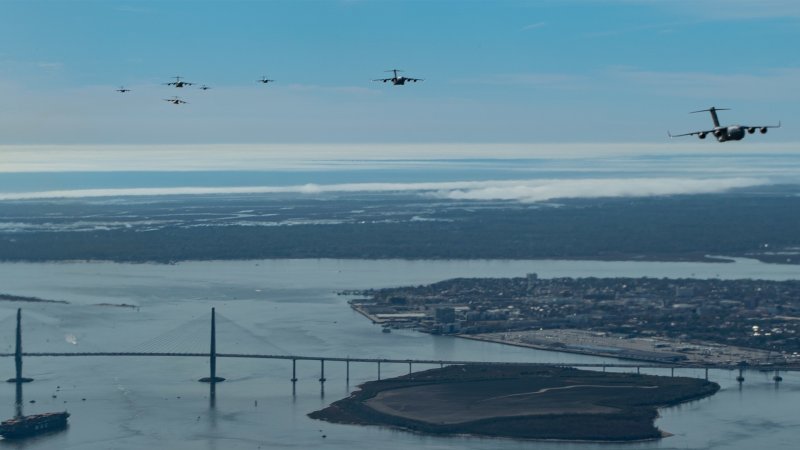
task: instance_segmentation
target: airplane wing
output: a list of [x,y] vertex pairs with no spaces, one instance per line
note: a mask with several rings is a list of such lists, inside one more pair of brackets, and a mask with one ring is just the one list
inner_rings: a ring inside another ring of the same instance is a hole
[[372,81],[379,81],[384,82],[384,83],[392,80],[392,78],[385,78],[381,79],[375,79]]
[[743,129],[744,128],[751,128],[758,129],[765,128],[763,129],[774,128],[780,128],[781,126],[781,122],[779,121],[780,122],[776,125],[756,126],[741,125]]
[[707,130],[703,131],[697,131],[686,133],[674,135],[672,134],[668,131],[668,136],[671,138],[686,136],[701,135],[706,135],[711,134],[713,135],[714,130]]
[[424,79],[419,79],[406,77],[406,81],[416,82],[420,81],[424,81]]

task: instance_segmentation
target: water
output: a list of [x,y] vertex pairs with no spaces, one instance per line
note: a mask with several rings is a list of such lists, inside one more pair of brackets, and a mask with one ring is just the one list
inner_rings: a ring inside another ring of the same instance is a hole
[[[13,317],[16,307],[23,307],[26,351],[128,350],[177,329],[182,336],[160,343],[175,349],[208,348],[207,319],[212,305],[226,319],[219,322],[218,351],[281,352],[307,355],[484,360],[570,362],[601,361],[596,357],[546,352],[405,331],[385,334],[346,305],[347,297],[335,294],[339,290],[427,283],[457,276],[520,276],[533,271],[542,276],[633,276],[792,279],[798,277],[798,268],[741,260],[731,264],[567,261],[433,261],[284,260],[188,262],[174,265],[96,263],[0,264],[0,292],[66,301],[70,304],[12,303],[0,301],[1,349],[8,352],[13,345]],[[336,425],[310,420],[305,415],[345,396],[360,383],[377,377],[376,364],[352,364],[350,385],[345,382],[344,364],[326,364],[324,394],[319,385],[320,365],[316,362],[299,362],[296,395],[292,395],[290,361],[218,359],[218,374],[229,379],[218,385],[215,398],[210,398],[209,386],[195,381],[208,373],[208,362],[200,358],[32,358],[25,359],[24,374],[37,380],[23,388],[25,414],[66,409],[72,414],[69,430],[18,443],[0,441],[0,447],[35,449],[119,449],[168,448],[174,449],[349,448],[510,449],[609,449],[621,445],[547,442],[534,443],[500,439],[423,436],[384,428]],[[662,410],[657,426],[675,435],[657,442],[625,444],[630,449],[739,449],[792,447],[800,421],[795,411],[800,394],[800,375],[787,373],[778,388],[766,373],[749,373],[740,391],[734,372],[712,371],[710,376],[724,388],[712,398]],[[0,385],[0,412],[5,418],[14,414],[14,386]],[[381,365],[383,378],[407,373],[408,365]],[[0,358],[0,377],[13,375],[13,358]],[[102,303],[136,305],[131,307],[98,306]]]

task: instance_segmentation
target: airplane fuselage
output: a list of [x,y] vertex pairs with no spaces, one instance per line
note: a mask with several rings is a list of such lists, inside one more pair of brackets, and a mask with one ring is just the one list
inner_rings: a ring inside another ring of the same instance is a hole
[[718,127],[714,129],[713,133],[719,142],[732,141],[737,141],[743,139],[745,136],[745,130],[743,127],[736,125],[732,126],[724,127]]
[[391,80],[394,85],[404,85],[407,80],[405,77],[396,77]]

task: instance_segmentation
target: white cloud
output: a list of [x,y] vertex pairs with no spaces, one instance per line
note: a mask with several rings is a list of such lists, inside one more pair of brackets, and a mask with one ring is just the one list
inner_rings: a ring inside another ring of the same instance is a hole
[[[796,155],[800,143],[766,143],[755,141],[720,144],[693,139],[680,142],[650,143],[541,143],[499,144],[495,143],[409,144],[253,144],[157,145],[0,145],[0,173],[27,172],[118,171],[187,171],[210,170],[334,170],[339,167],[349,169],[370,168],[378,165],[384,168],[396,168],[400,161],[425,165],[427,161],[477,159],[542,159],[589,162],[603,158],[651,155],[714,155],[723,150],[726,157],[734,155],[771,154]],[[702,168],[718,167],[720,162],[711,162]],[[619,168],[622,160],[614,163]]]
[[125,189],[92,189],[12,193],[0,194],[0,200],[20,200],[62,198],[84,198],[134,196],[187,195],[288,193],[309,194],[355,192],[416,192],[445,199],[462,200],[507,200],[528,203],[568,198],[634,197],[725,192],[730,189],[768,184],[768,180],[752,178],[695,179],[682,178],[618,178],[614,179],[564,179],[404,183],[354,183],[323,185],[311,184],[288,186],[220,187],[129,188]]
[[442,198],[462,200],[510,200],[528,203],[567,198],[635,197],[711,193],[723,192],[732,189],[766,184],[767,180],[750,178],[703,179],[672,178],[632,178],[628,179],[591,179],[543,180],[499,183],[494,185],[463,189],[440,191],[436,195]]

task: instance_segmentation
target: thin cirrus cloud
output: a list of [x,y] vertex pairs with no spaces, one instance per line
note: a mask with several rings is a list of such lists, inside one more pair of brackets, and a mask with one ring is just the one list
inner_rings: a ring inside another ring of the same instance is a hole
[[794,67],[766,69],[759,73],[734,73],[649,71],[632,68],[613,68],[609,70],[608,76],[616,80],[649,88],[655,91],[694,98],[711,97],[750,100],[773,100],[777,101],[800,100],[800,91],[795,87],[800,76],[800,68]]
[[658,71],[646,70],[635,67],[609,67],[588,75],[580,75],[565,73],[547,73],[541,72],[497,74],[476,78],[457,80],[457,82],[500,86],[538,86],[568,90],[591,89],[605,89],[610,90],[621,83],[628,88],[637,86],[656,94],[676,95],[693,98],[722,98],[748,100],[772,100],[777,101],[800,100],[800,90],[796,89],[797,80],[800,79],[800,68],[796,67],[767,68],[757,73],[725,73],[690,71]]
[[532,23],[522,27],[522,31],[525,31],[537,29],[545,27],[547,25],[546,22],[535,22],[537,23]]
[[673,0],[669,1],[657,0],[572,0],[579,3],[611,3],[635,5],[649,5],[686,14],[698,20],[712,21],[727,20],[754,20],[768,18],[775,18],[800,17],[800,3],[795,0]]
[[692,179],[688,178],[616,178],[612,179],[562,179],[404,183],[350,183],[325,185],[313,184],[286,186],[200,187],[142,188],[67,190],[0,194],[0,200],[26,200],[64,198],[88,198],[134,196],[193,195],[262,194],[288,193],[312,195],[326,193],[379,192],[415,192],[421,195],[453,200],[500,200],[532,203],[558,199],[616,197],[638,197],[714,193],[723,192],[732,189],[768,184],[766,179],[747,178]]
[[473,78],[456,80],[454,82],[459,83],[480,84],[498,86],[539,86],[551,88],[576,89],[581,88],[589,88],[591,85],[591,79],[587,76],[564,73],[555,73],[531,72],[529,73],[512,73],[496,74]]

